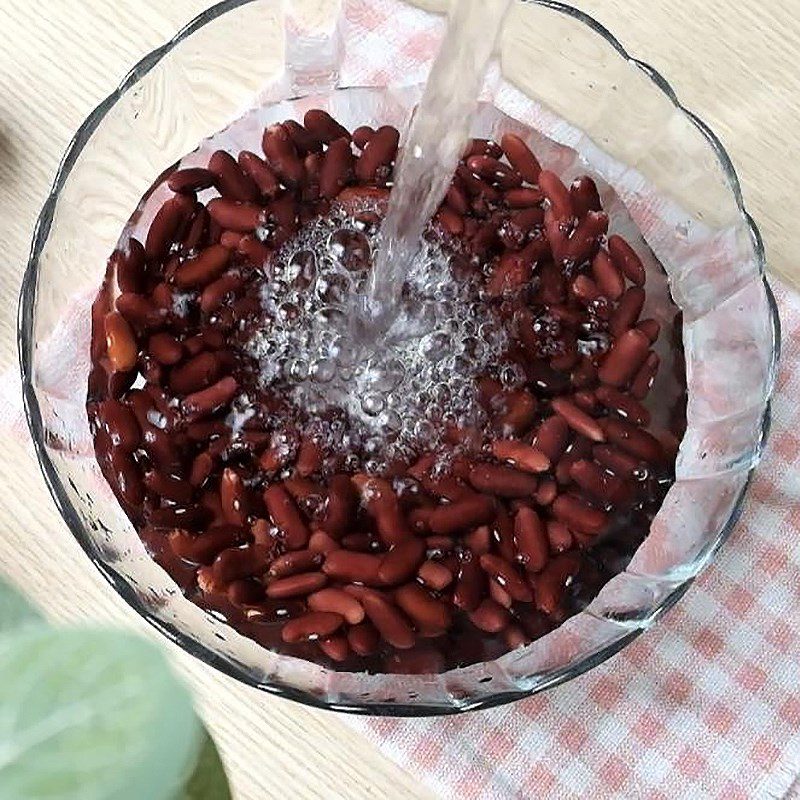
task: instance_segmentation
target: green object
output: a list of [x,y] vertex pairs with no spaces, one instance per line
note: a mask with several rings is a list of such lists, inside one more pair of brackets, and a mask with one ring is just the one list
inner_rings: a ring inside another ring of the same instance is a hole
[[[28,626],[0,635],[0,797],[4,800],[175,800],[195,767],[206,769],[198,759],[203,733],[186,688],[176,679],[160,651],[144,640],[121,633],[73,630],[60,630]],[[198,800],[218,800],[216,795],[197,793],[187,795]]]
[[232,800],[227,779],[222,762],[214,742],[206,731],[204,731],[204,738],[196,767],[182,794],[179,795],[180,800]]
[[4,582],[0,581],[0,635],[27,625],[43,623],[43,619],[39,613],[17,589]]

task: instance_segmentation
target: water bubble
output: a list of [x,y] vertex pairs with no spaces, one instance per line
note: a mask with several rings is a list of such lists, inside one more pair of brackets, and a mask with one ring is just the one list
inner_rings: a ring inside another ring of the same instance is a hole
[[364,270],[369,266],[371,255],[369,242],[364,233],[354,230],[343,229],[335,231],[328,239],[328,249],[337,261],[348,271],[358,272]]
[[451,349],[451,341],[449,335],[442,331],[438,331],[424,337],[420,344],[422,355],[427,359],[434,362],[439,360],[445,356]]
[[304,381],[308,376],[308,364],[302,359],[294,359],[289,364],[289,377],[297,381]]
[[315,290],[317,295],[323,302],[333,304],[343,304],[351,294],[351,283],[347,276],[339,273],[326,273],[320,275],[316,283]]
[[365,414],[371,417],[377,416],[384,409],[384,400],[380,395],[374,394],[368,394],[361,400],[361,407]]
[[306,289],[315,281],[317,269],[315,253],[310,250],[304,249],[296,252],[291,258],[284,273],[287,281],[297,288]]
[[320,383],[328,383],[336,376],[336,369],[335,362],[329,359],[319,359],[312,364],[310,374],[311,379]]

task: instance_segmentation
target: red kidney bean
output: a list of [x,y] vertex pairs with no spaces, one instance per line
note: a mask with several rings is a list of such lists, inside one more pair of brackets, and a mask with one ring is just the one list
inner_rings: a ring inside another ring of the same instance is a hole
[[305,174],[304,165],[288,132],[283,125],[277,124],[271,126],[265,131],[262,142],[262,147],[270,167],[287,187],[293,188],[301,184]]
[[320,170],[319,181],[320,196],[329,199],[337,197],[350,178],[352,173],[354,160],[349,139],[345,138],[340,138],[331,142],[323,158]]
[[412,629],[401,612],[387,600],[375,592],[368,592],[363,596],[362,603],[367,616],[385,641],[399,649],[408,649],[414,646],[416,638]]
[[200,307],[204,313],[209,314],[217,310],[225,301],[230,295],[242,287],[244,283],[244,279],[241,275],[234,272],[229,272],[206,286],[201,294]]
[[503,157],[503,150],[497,143],[492,140],[481,138],[472,138],[469,142],[462,156],[462,160],[466,161],[470,157],[476,155],[485,155],[497,159]]
[[238,157],[238,162],[241,169],[253,182],[262,196],[272,199],[280,192],[280,183],[278,178],[266,162],[257,155],[249,151],[242,151]]
[[227,376],[208,388],[189,395],[182,400],[181,407],[188,421],[195,421],[211,414],[222,408],[232,401],[238,391],[238,385],[235,379]]
[[264,491],[263,500],[272,521],[282,531],[286,547],[290,550],[300,550],[306,547],[310,534],[293,500],[283,487],[278,484],[274,484]]
[[607,386],[599,386],[596,391],[596,397],[605,407],[634,424],[647,427],[651,421],[651,415],[647,408],[636,399],[629,395]]
[[509,189],[521,186],[522,178],[514,170],[495,158],[487,155],[472,155],[467,160],[467,166],[476,177],[485,180],[501,189]]
[[579,275],[573,281],[571,285],[571,289],[574,296],[585,305],[589,306],[601,296],[601,292],[598,286],[592,279],[585,275]]
[[246,489],[240,475],[231,468],[226,468],[223,472],[220,482],[220,497],[223,515],[228,523],[242,525],[246,523],[249,511],[249,504]]
[[664,453],[660,443],[654,436],[630,423],[618,419],[608,418],[603,420],[603,424],[609,443],[617,445],[621,449],[637,458],[647,462],[661,463],[664,458]]
[[197,257],[187,260],[179,267],[174,276],[174,281],[179,287],[184,288],[204,287],[220,276],[226,269],[231,257],[231,251],[221,245],[214,245],[201,252]]
[[379,569],[378,576],[381,582],[387,585],[394,585],[402,583],[413,577],[424,560],[427,549],[425,542],[417,538],[408,538],[400,541],[383,557]]
[[311,534],[309,541],[309,549],[314,552],[326,555],[332,551],[340,548],[340,543],[323,531],[316,531]]
[[135,416],[127,406],[115,399],[107,399],[99,404],[97,410],[97,418],[102,428],[107,432],[112,446],[120,448],[129,453],[135,452],[141,441],[141,431]]
[[[509,208],[516,209],[528,209],[532,207],[538,207],[543,202],[544,196],[541,190],[532,188],[513,188],[506,191],[503,196],[503,200]],[[533,217],[540,225],[544,218],[543,213]]]
[[341,589],[330,587],[319,590],[308,596],[307,601],[310,610],[340,614],[349,625],[357,625],[363,621],[365,617],[364,608],[357,599]]
[[418,576],[422,583],[431,589],[440,592],[453,582],[454,577],[451,571],[445,566],[438,561],[426,560],[420,567],[418,571]]
[[149,339],[147,348],[149,353],[161,364],[168,366],[174,365],[181,361],[183,354],[183,347],[179,340],[167,332],[162,332],[151,335]]
[[143,482],[145,487],[150,491],[166,499],[181,505],[187,505],[192,502],[194,493],[191,485],[184,480],[161,473],[155,470],[152,470],[144,474]]
[[497,298],[519,291],[531,281],[533,274],[533,264],[523,250],[522,252],[507,252],[503,254],[497,263],[486,286],[486,290],[489,296]]
[[639,400],[645,399],[650,392],[660,365],[660,357],[652,351],[648,356],[643,365],[636,374],[630,386],[630,392],[633,397]]
[[570,187],[570,194],[572,199],[573,207],[577,216],[581,218],[585,216],[591,211],[598,212],[602,210],[602,205],[597,187],[594,181],[588,176],[582,176],[574,181]]
[[[579,223],[560,251],[559,256],[566,261],[576,264],[580,264],[593,258],[599,240],[608,230],[609,220],[608,216],[602,212],[589,211]],[[556,253],[555,246],[552,252]]]
[[195,536],[184,530],[174,530],[169,535],[169,544],[174,553],[179,557],[187,561],[198,564],[211,565],[219,553],[241,543],[243,539],[242,530],[234,526],[224,525],[210,528],[205,532]]
[[630,245],[620,235],[611,235],[608,240],[608,247],[610,256],[614,263],[625,275],[629,280],[637,286],[644,286],[646,278],[646,272],[642,261]]
[[552,506],[553,512],[557,518],[569,527],[573,531],[590,535],[596,535],[604,531],[608,524],[608,516],[605,512],[591,507],[575,496],[566,494],[562,494],[557,497]]
[[494,504],[490,497],[479,495],[467,497],[447,505],[439,506],[431,515],[429,523],[431,529],[434,533],[447,535],[451,533],[489,523],[493,520],[495,513]]
[[[649,349],[660,333],[656,320],[639,320],[646,296],[639,284],[645,281],[642,263],[624,239],[610,235],[595,183],[584,177],[567,188],[553,173],[543,172],[526,144],[510,133],[501,147],[486,139],[471,143],[435,219],[441,231],[461,241],[465,253],[452,264],[455,279],[469,281],[484,273],[485,300],[511,335],[505,360],[524,366],[527,388],[510,391],[488,377],[477,382],[489,422],[485,428],[445,425],[442,446],[412,465],[399,461],[379,477],[345,474],[343,455],[294,430],[273,432],[272,418],[285,412],[271,406],[233,432],[224,411],[241,390],[252,398],[249,376],[239,360],[238,324],[258,324],[262,310],[251,279],[303,225],[328,212],[332,198],[365,225],[378,226],[390,191],[380,184],[390,182],[399,139],[396,128],[360,128],[352,138],[361,155],[355,158],[348,132],[324,112],[312,111],[306,128],[291,120],[264,132],[265,161],[247,150],[236,160],[219,150],[207,171],[195,167],[171,173],[165,180],[178,194],[159,209],[144,247],[133,239],[113,253],[108,267],[122,291],[114,312],[131,334],[112,359],[103,340],[111,298],[94,309],[90,416],[100,466],[126,510],[148,524],[147,542],[165,541],[176,563],[185,562],[183,584],[219,598],[262,629],[259,640],[271,647],[287,621],[304,620],[286,642],[316,641],[319,655],[338,663],[376,656],[363,668],[419,673],[453,665],[441,654],[444,641],[455,648],[452,660],[463,659],[461,627],[443,639],[458,608],[501,647],[520,647],[566,619],[592,583],[579,585],[579,598],[567,600],[568,587],[599,534],[617,525],[630,507],[649,517],[653,489],[677,446],[674,434],[647,432],[651,416],[643,404],[658,368],[658,356]],[[222,194],[204,206],[194,195],[214,185]],[[596,332],[598,345],[584,355],[578,343]],[[334,616],[335,628],[313,624],[318,614]],[[177,303],[180,290],[189,290],[187,315]],[[146,391],[129,389],[140,372]],[[434,648],[422,641],[440,636]]]
[[349,477],[345,475],[335,475],[330,479],[327,501],[324,514],[320,524],[323,529],[334,538],[338,538],[342,536],[353,518],[357,504],[357,497]]
[[556,556],[537,577],[534,582],[534,588],[535,602],[538,609],[544,613],[550,615],[554,614],[561,604],[567,587],[580,569],[580,559],[573,551]]
[[447,233],[453,236],[458,236],[463,232],[464,226],[464,222],[461,216],[446,206],[442,206],[436,215],[435,220]]
[[268,574],[269,578],[282,578],[305,572],[314,572],[314,568],[320,567],[324,559],[323,554],[308,549],[288,552],[276,558],[269,566]]
[[616,447],[603,445],[593,447],[593,456],[596,461],[614,474],[624,478],[636,480],[641,475],[643,468],[640,460],[621,450]]
[[328,578],[323,572],[313,572],[311,573],[301,573],[282,578],[272,580],[266,587],[266,596],[274,599],[282,599],[296,597],[304,597],[319,590],[326,585]]
[[504,436],[514,435],[519,436],[525,433],[532,425],[536,415],[538,404],[534,396],[525,390],[520,390],[506,394],[506,411],[498,417]]
[[475,610],[469,613],[469,618],[473,625],[486,633],[495,634],[499,633],[505,629],[510,621],[510,616],[508,610],[493,600],[487,598],[481,602]]
[[610,318],[609,327],[610,332],[614,337],[618,337],[637,323],[645,301],[645,291],[638,287],[630,287],[623,295],[616,309]]
[[284,642],[291,643],[329,638],[343,625],[344,619],[338,614],[327,612],[309,612],[286,623],[281,630],[281,635]]
[[470,209],[468,198],[462,189],[454,183],[449,188],[446,197],[446,203],[455,213],[462,217],[468,213]]
[[504,559],[490,554],[480,556],[480,565],[489,576],[495,580],[510,596],[514,600],[520,602],[531,602],[533,598],[530,588],[517,572],[512,564]]
[[545,532],[545,528],[538,514],[532,509],[523,506],[517,512],[514,522],[514,538],[519,561],[528,572],[540,572],[548,561],[548,543]]
[[619,336],[606,356],[598,371],[599,378],[604,383],[618,388],[626,385],[633,379],[649,355],[651,343],[649,338],[643,333],[636,329],[631,329]]
[[538,180],[539,185],[550,205],[554,218],[558,224],[564,224],[571,223],[575,215],[571,197],[569,191],[558,176],[552,172],[544,170],[540,174]]
[[469,480],[473,487],[479,491],[503,497],[530,497],[535,493],[538,483],[536,478],[529,474],[509,467],[489,464],[479,464],[472,469],[469,475]]
[[511,609],[514,603],[514,601],[510,594],[498,583],[496,579],[490,578],[488,582],[489,592],[490,598],[499,605],[506,609]]
[[195,197],[185,194],[181,194],[167,200],[161,207],[154,217],[147,234],[145,244],[145,253],[148,260],[157,261],[165,257],[194,210]]
[[500,460],[507,461],[520,470],[533,473],[539,473],[547,471],[550,467],[550,459],[539,449],[515,440],[496,440],[491,446],[493,455]]
[[570,475],[573,481],[595,501],[601,504],[621,504],[629,494],[628,485],[618,477],[609,473],[592,461],[581,459],[572,464],[570,468]]
[[115,250],[109,260],[111,267],[115,274],[120,291],[125,292],[139,293],[144,289],[145,283],[146,257],[144,248],[138,240],[131,237],[124,246]]
[[265,222],[265,212],[263,208],[255,203],[249,202],[243,202],[221,198],[215,198],[208,203],[207,210],[212,219],[225,229],[243,233],[251,233]]
[[389,483],[383,480],[362,475],[355,475],[352,480],[358,489],[370,515],[375,518],[379,534],[386,545],[390,546],[406,538],[410,537],[414,534],[400,509],[397,496]]
[[219,379],[222,371],[222,364],[216,353],[204,351],[178,366],[171,371],[169,382],[171,389],[178,394],[187,394],[198,391],[207,387]]
[[212,564],[213,576],[223,584],[227,584],[235,580],[252,577],[261,574],[266,570],[270,556],[270,549],[261,545],[249,544],[238,548],[231,548],[221,551]]
[[536,503],[541,506],[546,506],[550,505],[558,494],[558,487],[557,482],[551,479],[540,482],[540,484],[534,498]]
[[396,158],[399,142],[399,131],[392,126],[382,126],[371,136],[363,149],[363,152],[355,166],[355,176],[359,181],[368,182],[375,180],[380,168],[389,166]]
[[305,156],[311,153],[317,153],[322,152],[323,144],[321,140],[302,125],[293,120],[285,120],[282,124],[288,133],[299,155]]
[[192,167],[177,170],[170,175],[167,182],[169,189],[176,193],[188,193],[193,194],[198,191],[208,189],[215,186],[216,179],[216,175],[208,169],[197,167]]
[[567,526],[560,522],[553,520],[549,520],[546,525],[547,537],[549,544],[550,550],[554,555],[565,551],[569,549],[573,546],[573,537]]
[[614,263],[607,252],[601,248],[595,255],[592,262],[592,272],[600,290],[605,296],[612,300],[618,300],[623,294],[625,290],[625,282],[623,274]]
[[334,580],[376,586],[384,585],[378,574],[379,573],[383,558],[374,554],[354,552],[340,549],[328,553],[322,568],[324,573]]
[[658,338],[659,338],[661,327],[660,323],[654,319],[646,319],[639,322],[636,327],[650,339],[651,343],[655,343]]
[[223,198],[244,202],[251,202],[257,199],[259,191],[254,181],[228,152],[220,150],[212,154],[209,163],[209,170],[214,176],[216,185]]
[[380,639],[378,632],[375,628],[368,620],[349,628],[347,632],[348,643],[353,651],[357,655],[363,657],[368,657],[375,653],[379,647]]
[[134,334],[125,318],[119,312],[111,312],[105,316],[104,325],[107,354],[112,367],[116,371],[125,372],[133,369],[137,363],[138,355],[138,347]]
[[565,419],[560,416],[551,416],[543,421],[537,431],[533,441],[533,446],[546,455],[552,463],[558,461],[565,450],[569,441],[570,429]]
[[526,143],[517,135],[510,133],[505,133],[501,140],[501,148],[512,165],[525,181],[534,185],[538,184],[542,169],[538,161]]
[[487,585],[487,578],[479,563],[478,558],[471,554],[466,558],[462,558],[456,582],[453,598],[454,605],[467,612],[474,611],[479,605],[486,591]]
[[395,599],[401,610],[417,625],[439,632],[444,632],[450,627],[452,620],[451,609],[444,603],[434,598],[423,588],[417,584],[412,583],[399,587],[394,594]]
[[462,164],[457,167],[456,174],[467,192],[474,198],[481,197],[490,202],[495,202],[501,200],[501,195],[500,191],[486,182],[479,179],[472,174],[468,167]]
[[552,408],[567,424],[575,432],[595,442],[605,442],[605,436],[602,428],[598,422],[571,402],[565,398],[559,397],[552,400]]
[[349,141],[350,139],[350,134],[347,129],[340,124],[329,114],[323,110],[319,109],[313,109],[306,112],[304,119],[304,126],[313,136],[324,143],[329,144],[340,138],[344,138]]
[[375,131],[372,127],[365,125],[366,126],[361,126],[355,129],[352,134],[352,141],[360,150],[364,150],[372,136],[374,135]]

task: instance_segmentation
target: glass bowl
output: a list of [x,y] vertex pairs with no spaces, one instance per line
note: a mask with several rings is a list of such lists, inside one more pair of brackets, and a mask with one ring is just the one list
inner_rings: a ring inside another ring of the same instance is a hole
[[667,274],[674,299],[682,310],[688,386],[688,429],[678,456],[677,478],[645,541],[628,565],[588,607],[548,635],[497,660],[435,675],[374,675],[336,671],[265,650],[190,602],[148,554],[98,471],[85,413],[86,379],[89,369],[90,308],[118,235],[153,178],[259,101],[300,103],[316,94],[348,124],[364,124],[377,108],[358,106],[366,87],[382,87],[390,99],[380,113],[412,108],[442,32],[443,19],[396,0],[369,5],[363,0],[309,4],[283,4],[277,0],[227,0],[209,9],[162,47],[146,56],[83,124],[66,153],[36,227],[20,300],[19,345],[25,406],[33,439],[46,481],[64,519],[87,554],[119,594],[148,621],[191,654],[254,687],[319,707],[369,714],[420,715],[455,713],[509,702],[563,682],[604,661],[634,639],[680,598],[732,529],[766,438],[779,339],[779,324],[758,230],[745,210],[736,174],[723,146],[703,122],[682,107],[667,82],[653,68],[632,58],[605,28],[572,7],[548,0],[517,2],[504,28],[497,61],[486,80],[484,99],[504,114],[479,114],[475,132],[486,134],[517,119],[534,128],[546,165],[564,174],[583,169],[613,188]]

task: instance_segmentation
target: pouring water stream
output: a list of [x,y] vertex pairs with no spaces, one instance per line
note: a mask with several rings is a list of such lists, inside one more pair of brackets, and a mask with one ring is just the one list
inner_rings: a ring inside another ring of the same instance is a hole
[[394,320],[400,294],[411,264],[418,251],[424,230],[444,198],[456,167],[467,142],[485,73],[504,19],[513,0],[455,0],[445,36],[435,60],[421,100],[416,110],[403,151],[395,170],[395,183],[390,197],[388,211],[381,230],[381,242],[358,316],[367,329],[386,331]]

